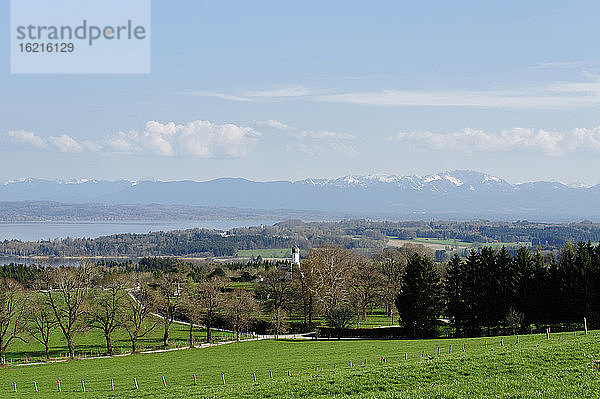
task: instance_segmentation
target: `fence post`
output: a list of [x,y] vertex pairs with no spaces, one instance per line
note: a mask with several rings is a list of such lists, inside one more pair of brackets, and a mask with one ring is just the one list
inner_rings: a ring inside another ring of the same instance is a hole
[[162,379],[163,387],[167,388],[166,387],[166,383],[165,378],[166,377],[162,376]]
[[17,390],[17,387],[16,382],[13,382],[14,391],[16,394]]
[[274,378],[272,376],[272,372],[273,371],[269,370],[269,374],[271,379]]
[[225,380],[224,373],[221,373],[222,381],[223,385],[225,385]]
[[194,385],[197,385],[197,381],[196,374],[193,374],[194,380]]
[[38,391],[37,383],[38,382],[34,381],[34,386],[36,394]]
[[449,354],[453,353],[452,352],[452,345],[449,345]]
[[86,391],[85,386],[84,380],[82,380],[81,383],[83,392],[84,392]]
[[134,376],[134,382],[135,388],[137,391],[138,387],[138,383],[136,378]]
[[253,380],[255,384],[256,382],[256,376],[254,371],[253,373]]
[[114,391],[114,379],[111,379],[111,390]]
[[585,316],[584,319],[584,324],[585,334],[587,335],[588,333],[587,320]]
[[504,346],[504,342],[502,337],[500,342],[501,346]]
[[61,389],[60,380],[57,380],[58,386],[58,392],[61,392]]
[[407,355],[406,351],[404,355],[404,360],[407,360],[408,355]]

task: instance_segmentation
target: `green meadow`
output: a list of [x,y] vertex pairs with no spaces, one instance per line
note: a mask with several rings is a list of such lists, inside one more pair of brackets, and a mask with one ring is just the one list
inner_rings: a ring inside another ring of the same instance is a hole
[[261,249],[247,250],[237,250],[237,257],[248,258],[261,256],[263,258],[291,258],[291,248],[276,248],[272,249],[266,248]]
[[[6,356],[7,363],[39,362],[44,354],[44,346],[29,336],[26,336],[27,342],[16,340],[9,346]],[[106,350],[104,335],[98,329],[91,329],[82,334],[77,334],[75,340],[75,352],[77,357],[86,357],[102,355]],[[151,332],[141,339],[138,346],[140,351],[164,349],[163,340],[164,329],[162,324],[158,324]],[[168,349],[188,346],[189,332],[189,326],[175,323],[170,326],[170,337]],[[58,327],[53,333],[50,342],[50,359],[65,357],[67,352],[67,344]],[[112,336],[112,343],[115,354],[124,354],[131,352],[131,345],[127,333],[118,328]],[[232,334],[213,329],[212,334],[213,341],[219,342],[232,339]],[[204,328],[194,327],[194,340],[199,344],[206,340],[206,332]],[[150,320],[147,324],[151,326]]]
[[[293,341],[289,340],[249,341],[206,348],[98,359],[79,360],[35,366],[7,367],[1,370],[0,396],[14,398],[36,397],[45,398],[143,398],[156,397],[175,398],[202,397],[293,398],[303,397],[413,398],[457,398],[468,397],[537,398],[600,397],[600,332],[592,331],[589,335],[568,333],[551,334],[549,341],[545,335],[520,335],[518,344],[516,336],[464,339],[409,340],[378,341],[370,340]],[[36,395],[34,381],[39,389]],[[58,380],[62,389],[58,393]]]

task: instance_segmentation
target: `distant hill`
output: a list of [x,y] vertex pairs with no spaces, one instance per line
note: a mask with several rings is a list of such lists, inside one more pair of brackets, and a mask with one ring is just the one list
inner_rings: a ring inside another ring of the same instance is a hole
[[189,181],[108,181],[88,180],[67,182],[32,179],[7,182],[0,186],[0,201],[51,201],[82,204],[149,204],[256,209],[267,211],[276,209],[316,211],[339,216],[425,219],[432,218],[464,219],[481,218],[512,220],[521,219],[566,221],[587,219],[600,221],[600,185],[592,187],[571,187],[555,182],[539,182],[512,184],[498,177],[470,170],[456,170],[425,176],[398,176],[386,175],[348,176],[335,179],[308,179],[292,182],[286,181],[256,182],[239,178],[222,178],[203,182]]

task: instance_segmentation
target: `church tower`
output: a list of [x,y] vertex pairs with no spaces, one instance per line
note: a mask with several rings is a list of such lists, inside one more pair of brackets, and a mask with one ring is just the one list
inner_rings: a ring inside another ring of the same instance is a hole
[[300,265],[300,250],[298,246],[297,245],[293,245],[295,246],[292,249],[292,259],[290,267],[290,272],[293,272],[294,267]]

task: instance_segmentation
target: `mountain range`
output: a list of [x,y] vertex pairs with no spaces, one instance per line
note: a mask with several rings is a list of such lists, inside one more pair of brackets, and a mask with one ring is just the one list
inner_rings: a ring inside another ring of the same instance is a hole
[[589,187],[572,187],[556,182],[536,182],[512,184],[501,178],[484,173],[468,170],[454,170],[426,176],[405,176],[383,175],[349,176],[333,179],[306,179],[292,182],[288,181],[258,182],[240,178],[221,178],[208,181],[135,181],[123,180],[113,181],[93,180],[63,181],[28,179],[6,182],[0,186],[0,201],[48,201],[77,204],[149,204],[222,207],[269,210],[311,210],[349,217],[406,218],[418,219],[431,218],[465,219],[482,218],[501,220],[527,219],[545,221],[571,221],[583,219],[600,220],[600,185]]

